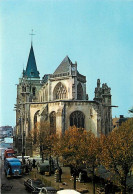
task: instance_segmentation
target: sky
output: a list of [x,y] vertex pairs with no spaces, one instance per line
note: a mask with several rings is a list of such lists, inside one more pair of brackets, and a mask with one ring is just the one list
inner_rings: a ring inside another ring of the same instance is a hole
[[97,83],[97,79],[101,79],[101,84],[106,83],[111,88],[112,100],[112,105],[118,106],[118,108],[112,108],[112,117],[123,115],[126,117],[132,116],[127,111],[133,107],[133,0],[25,0],[21,1],[15,0],[1,0],[0,3],[0,126],[10,125],[15,127],[15,116],[14,105],[16,102],[17,91],[15,85],[19,83],[19,79],[22,75],[23,67],[25,70],[31,45],[31,36],[30,36],[32,29],[34,34],[33,39],[33,46],[38,70],[39,70],[41,78],[46,74],[50,73],[52,74],[65,57],[67,54],[73,63],[77,60],[78,70],[81,74],[86,76],[87,81],[86,86],[87,92],[89,96],[89,100],[93,100],[94,96],[94,91]]

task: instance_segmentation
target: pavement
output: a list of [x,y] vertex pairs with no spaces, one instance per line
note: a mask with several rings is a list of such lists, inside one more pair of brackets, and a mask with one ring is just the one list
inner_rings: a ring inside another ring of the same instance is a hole
[[[56,182],[55,179],[55,175],[53,174],[50,176],[44,175],[40,175],[42,174],[38,173],[36,168],[33,168],[29,175],[27,175],[31,178],[37,178],[41,179],[44,183],[45,184],[48,186],[52,186],[58,190],[67,189],[72,189],[74,188],[73,183],[74,185],[73,177],[71,177],[70,170],[70,168],[68,167],[62,167],[62,171],[61,182]],[[81,193],[87,193],[91,194],[93,193],[92,190],[92,183],[90,182],[84,183],[80,183],[77,179],[76,184],[76,190],[80,192]]]
[[[37,168],[33,168],[29,175],[28,176],[31,178],[37,178],[41,179],[46,186],[52,186],[58,190],[67,189],[73,189],[74,187],[74,182],[73,178],[70,173],[70,169],[69,167],[65,167],[61,166],[62,170],[61,182],[56,182],[55,180],[55,176],[53,173],[51,176],[45,175],[41,175],[41,174],[37,172]],[[86,193],[93,194],[93,186],[91,180],[88,182],[83,183],[78,181],[78,179],[77,178],[76,185],[76,190],[80,192],[81,193]],[[101,182],[101,186],[100,183],[95,185],[96,187],[96,194],[100,193],[103,194],[106,192],[99,192],[99,190],[101,187],[102,183]],[[128,185],[130,185],[130,187],[133,187],[133,176],[129,177],[128,178]],[[106,174],[106,176],[109,175],[105,173],[103,169],[100,173],[100,174],[103,179]],[[115,192],[118,194],[119,194],[119,192]],[[25,177],[29,178],[27,176]]]

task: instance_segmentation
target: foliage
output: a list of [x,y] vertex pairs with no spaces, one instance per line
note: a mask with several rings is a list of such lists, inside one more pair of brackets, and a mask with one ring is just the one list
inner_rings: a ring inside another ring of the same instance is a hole
[[129,172],[133,164],[133,119],[129,119],[125,122],[123,122],[121,126],[117,129],[112,131],[109,136],[105,137],[106,136],[102,136],[100,141],[101,141],[102,150],[101,155],[101,162],[106,168],[107,169],[114,174],[116,174],[118,178],[119,182],[123,187],[126,191],[126,181],[127,175]]
[[87,167],[91,167],[94,168],[96,167],[98,163],[99,147],[99,142],[97,137],[95,137],[95,136],[90,130],[89,132],[85,131],[84,132],[84,137],[82,139],[81,146],[79,150],[80,154],[82,157],[83,163],[85,163]]
[[81,165],[82,162],[80,153],[79,151],[81,144],[83,138],[82,138],[84,131],[83,129],[79,129],[75,127],[71,127],[68,131],[67,129],[65,133],[61,138],[60,140],[61,146],[61,150],[60,154],[63,156],[63,160],[64,164],[66,164],[74,167],[77,168]]
[[42,154],[46,156],[44,157],[46,157],[50,156],[51,152],[51,144],[52,146],[51,142],[52,138],[51,140],[51,135],[52,133],[50,129],[50,125],[48,121],[47,123],[46,121],[44,122],[36,123],[36,124],[35,128],[31,131],[32,140],[33,144],[33,148],[35,149],[40,148],[41,155]]

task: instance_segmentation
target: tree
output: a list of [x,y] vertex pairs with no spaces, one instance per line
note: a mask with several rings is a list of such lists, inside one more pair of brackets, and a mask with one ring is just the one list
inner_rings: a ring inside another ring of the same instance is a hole
[[61,136],[58,134],[53,133],[52,135],[51,133],[51,152],[52,156],[54,156],[55,157],[57,162],[57,167],[59,164],[58,163],[58,159],[61,155],[61,147],[60,140]]
[[87,132],[88,131],[84,131],[83,138],[82,137],[81,148],[80,146],[79,151],[81,155],[83,162],[84,163],[86,164],[86,169],[91,168],[92,172],[93,191],[93,194],[95,194],[95,168],[96,168],[98,164],[99,150],[100,152],[99,147],[99,139],[96,137],[95,136],[91,131]]
[[70,129],[65,131],[65,134],[61,136],[60,141],[61,150],[60,154],[63,158],[63,163],[70,166],[74,169],[74,175],[73,173],[74,179],[74,189],[76,189],[76,172],[82,164],[81,153],[80,154],[79,149],[81,145],[83,134],[84,130],[83,129],[79,129],[75,127],[71,127]]
[[125,194],[126,192],[126,184],[127,176],[133,164],[133,119],[128,119],[126,122],[122,123],[122,124],[118,129],[114,130],[107,136],[101,137],[101,144],[102,148],[101,157],[101,162],[105,167],[107,169],[112,173],[116,175],[118,179],[117,179],[122,188],[122,192]]
[[50,125],[49,122],[45,121],[46,122],[40,122],[36,123],[36,124],[35,128],[31,131],[32,140],[33,144],[33,146],[32,146],[34,150],[39,149],[40,149],[40,153],[42,157],[42,162],[44,159],[44,155],[46,158],[49,157],[51,154],[51,136],[50,136],[52,133],[50,129]]

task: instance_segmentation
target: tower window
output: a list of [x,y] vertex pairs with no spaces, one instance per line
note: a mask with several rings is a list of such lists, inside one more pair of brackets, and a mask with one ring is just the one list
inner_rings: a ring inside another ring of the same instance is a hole
[[22,92],[26,92],[26,87],[24,86],[22,86]]
[[33,96],[35,96],[36,92],[36,88],[34,86],[32,89]]
[[77,86],[77,98],[78,100],[82,100],[83,98],[83,89],[81,84],[80,82]]
[[31,72],[31,76],[34,76],[34,72]]

